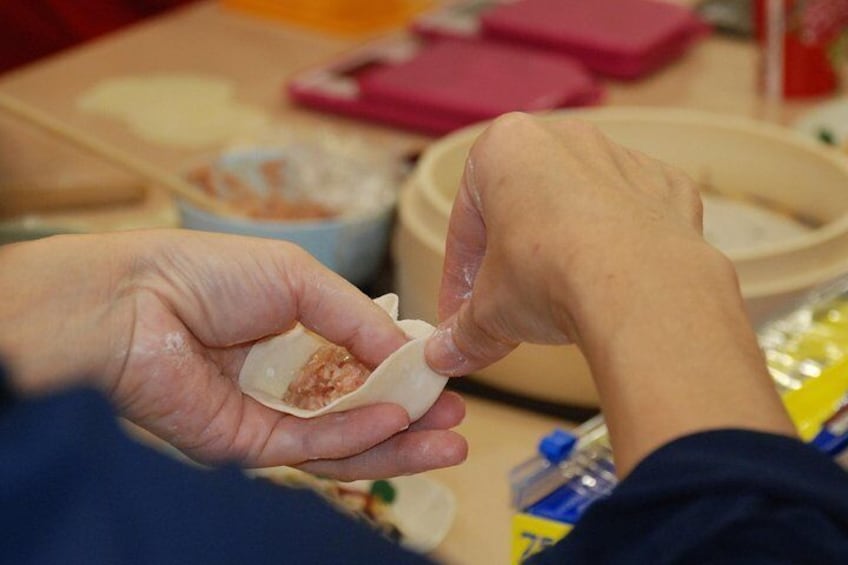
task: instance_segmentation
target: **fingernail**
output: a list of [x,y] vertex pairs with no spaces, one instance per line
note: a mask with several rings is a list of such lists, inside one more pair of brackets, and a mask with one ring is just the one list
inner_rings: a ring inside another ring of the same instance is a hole
[[449,375],[455,375],[462,374],[463,369],[467,363],[467,359],[462,354],[457,347],[454,341],[451,327],[440,327],[434,333],[429,340],[425,348],[425,353],[426,359],[431,368],[437,372]]

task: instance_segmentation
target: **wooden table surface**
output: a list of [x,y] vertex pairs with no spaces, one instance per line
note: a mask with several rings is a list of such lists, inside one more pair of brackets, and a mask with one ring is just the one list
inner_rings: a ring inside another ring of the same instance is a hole
[[[26,101],[59,119],[170,170],[177,170],[198,152],[156,146],[134,137],[124,126],[106,118],[83,114],[75,107],[77,96],[100,80],[119,75],[167,71],[185,71],[225,77],[237,85],[237,100],[265,108],[283,127],[331,127],[340,132],[355,134],[399,152],[422,148],[431,138],[362,122],[328,116],[291,107],[280,90],[287,76],[296,70],[325,61],[363,41],[320,34],[226,11],[210,1],[185,8],[0,77],[0,90]],[[430,473],[452,489],[458,500],[458,512],[452,530],[435,555],[449,563],[490,564],[508,563],[510,542],[507,473],[512,466],[529,456],[538,439],[556,425],[569,426],[567,422],[484,400],[469,397],[467,418],[460,428],[470,441],[470,457],[463,466]],[[607,105],[679,106],[756,117],[787,124],[811,103],[793,103],[767,111],[755,90],[756,50],[752,44],[716,36],[705,40],[680,61],[639,83],[608,83]],[[26,180],[36,178],[39,183],[49,183],[57,177],[104,178],[115,174],[108,166],[59,145],[5,117],[0,117],[0,179]]]

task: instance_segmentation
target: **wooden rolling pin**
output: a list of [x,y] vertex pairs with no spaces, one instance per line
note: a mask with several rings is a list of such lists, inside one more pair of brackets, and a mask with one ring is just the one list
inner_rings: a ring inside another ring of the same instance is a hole
[[221,215],[233,215],[232,209],[226,203],[209,195],[183,179],[119,149],[103,142],[85,132],[69,127],[46,114],[12,97],[0,92],[0,110],[25,122],[38,127],[53,136],[66,141],[120,168],[167,190],[177,197],[183,199],[204,210]]

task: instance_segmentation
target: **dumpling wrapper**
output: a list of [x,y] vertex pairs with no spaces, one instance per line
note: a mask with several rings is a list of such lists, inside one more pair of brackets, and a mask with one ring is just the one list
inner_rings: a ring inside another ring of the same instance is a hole
[[262,340],[250,349],[239,375],[239,384],[243,392],[270,408],[302,418],[309,418],[378,403],[394,403],[404,407],[412,421],[419,420],[435,402],[449,379],[431,370],[424,359],[424,343],[436,328],[421,320],[398,320],[398,296],[389,293],[374,301],[385,310],[411,340],[393,353],[374,369],[362,386],[334,400],[320,409],[310,410],[294,407],[282,401],[283,395],[300,370],[320,347],[329,343],[299,324],[287,333]]

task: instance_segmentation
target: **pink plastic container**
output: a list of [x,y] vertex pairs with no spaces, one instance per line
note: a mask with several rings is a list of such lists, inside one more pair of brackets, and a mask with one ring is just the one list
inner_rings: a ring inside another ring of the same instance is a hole
[[698,39],[709,32],[709,27],[687,7],[654,0],[519,0],[497,6],[481,14],[480,29],[483,37],[521,43],[552,50],[572,56],[597,73],[623,79],[637,78],[656,70],[680,56]]
[[382,58],[380,50],[351,55],[349,58],[293,77],[288,86],[290,96],[299,103],[315,108],[364,118],[439,135],[511,111],[539,111],[557,108],[588,105],[599,101],[602,95],[601,87],[583,65],[568,57],[535,49],[489,41],[454,39],[441,39],[415,46],[414,51],[402,59]]

